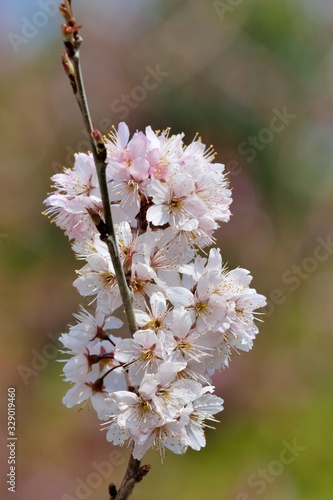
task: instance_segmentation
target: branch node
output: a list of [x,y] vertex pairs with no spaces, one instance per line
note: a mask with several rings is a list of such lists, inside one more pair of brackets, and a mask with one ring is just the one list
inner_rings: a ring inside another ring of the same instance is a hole
[[65,72],[69,79],[72,88],[75,95],[77,92],[77,86],[75,74],[75,69],[69,57],[67,52],[65,50],[62,55],[62,64]]
[[107,227],[105,223],[98,213],[93,210],[88,208],[87,211],[100,235],[100,239],[105,242],[107,241],[108,237],[108,232]]
[[101,162],[105,162],[105,161],[107,157],[107,153],[105,145],[102,134],[99,131],[94,124],[94,128],[91,134],[91,135],[94,141],[98,154],[99,158]]

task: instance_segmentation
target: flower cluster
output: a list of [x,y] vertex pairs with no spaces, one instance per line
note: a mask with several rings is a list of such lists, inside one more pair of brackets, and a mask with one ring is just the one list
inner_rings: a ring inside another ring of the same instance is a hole
[[222,399],[213,394],[212,377],[214,371],[227,367],[234,351],[249,351],[258,330],[254,322],[256,309],[265,306],[265,298],[250,287],[251,277],[248,271],[240,268],[229,271],[224,264],[219,250],[201,251],[215,241],[213,235],[220,222],[228,222],[230,215],[231,194],[222,164],[214,163],[214,151],[207,149],[197,137],[186,147],[182,134],[170,136],[169,130],[156,133],[149,127],[130,138],[128,127],[122,123],[107,139],[107,176],[109,195],[121,262],[134,297],[135,313],[138,329],[132,338],[122,338],[114,332],[123,324],[113,313],[122,305],[113,265],[106,244],[102,242],[89,214],[92,210],[103,218],[102,203],[92,154],[76,154],[74,168],[53,176],[55,190],[46,200],[47,212],[72,241],[72,246],[77,258],[85,262],[73,284],[82,296],[91,298],[92,313],[83,308],[76,316],[77,323],[59,338],[71,357],[64,366],[65,380],[73,384],[63,400],[68,407],[90,400],[100,419],[105,421],[108,441],[121,445],[128,441],[134,444],[133,456],[139,460],[150,446],[156,446],[163,458],[166,448],[180,454],[190,447],[198,451],[205,443],[204,429],[224,407]]

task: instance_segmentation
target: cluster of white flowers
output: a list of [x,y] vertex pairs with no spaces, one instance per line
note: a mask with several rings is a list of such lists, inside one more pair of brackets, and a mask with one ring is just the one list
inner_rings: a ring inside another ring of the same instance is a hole
[[92,314],[83,308],[76,317],[77,323],[59,338],[71,356],[64,366],[65,380],[74,384],[63,399],[68,408],[89,400],[107,429],[107,439],[115,444],[134,443],[133,457],[139,460],[148,448],[155,446],[164,457],[165,447],[180,455],[189,447],[198,450],[205,445],[204,427],[224,408],[222,399],[213,394],[211,379],[214,371],[228,366],[233,351],[249,351],[258,330],[254,322],[255,309],[265,306],[265,298],[250,287],[251,275],[244,269],[226,270],[219,249],[211,249],[208,254],[202,250],[214,242],[213,236],[219,221],[226,222],[230,216],[231,193],[221,164],[215,163],[212,149],[207,150],[197,136],[189,146],[184,145],[182,134],[169,136],[169,130],[158,133],[147,127],[145,133],[136,132],[130,141],[128,127],[122,122],[106,141],[108,187],[120,256],[129,286],[133,292],[138,331],[130,338],[122,339],[114,333],[123,323],[112,314],[122,304],[113,266],[106,244],[102,241],[88,213],[91,209],[103,218],[102,203],[92,154],[76,154],[74,168],[53,176],[55,191],[46,199],[47,211],[73,242],[73,251],[85,263],[73,284],[83,297],[91,297]]

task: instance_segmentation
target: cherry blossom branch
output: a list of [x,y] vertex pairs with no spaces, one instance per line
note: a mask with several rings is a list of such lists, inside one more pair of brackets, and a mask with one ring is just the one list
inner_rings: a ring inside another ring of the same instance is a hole
[[100,220],[96,226],[100,234],[102,240],[107,244],[117,280],[129,328],[130,333],[133,334],[138,330],[136,322],[133,305],[133,296],[132,292],[128,286],[123,267],[119,256],[119,252],[113,222],[106,178],[106,150],[102,135],[93,125],[87,100],[81,68],[79,51],[82,41],[79,31],[80,26],[76,25],[72,12],[71,4],[70,0],[61,3],[60,10],[66,22],[62,27],[63,39],[66,50],[63,54],[62,61],[64,69],[69,79],[81,112],[86,130],[89,134],[93,156],[97,172],[103,206],[105,222]]
[[[45,201],[47,208],[46,214],[74,241],[73,251],[87,263],[79,270],[74,285],[82,296],[94,296],[93,314],[83,308],[75,316],[78,322],[59,338],[70,356],[63,369],[67,381],[73,384],[62,401],[69,407],[90,400],[107,431],[106,439],[115,445],[131,444],[132,448],[125,475],[118,489],[112,482],[109,486],[109,500],[127,500],[136,486],[150,470],[150,465],[140,465],[144,454],[152,447],[158,450],[163,461],[167,449],[179,455],[191,448],[197,451],[206,445],[205,428],[223,408],[223,400],[215,394],[211,381],[212,372],[228,367],[233,351],[249,351],[258,332],[255,322],[258,308],[266,306],[266,298],[250,286],[252,277],[246,269],[240,268],[228,270],[218,248],[205,249],[212,243],[219,221],[226,222],[230,219],[231,192],[222,164],[214,162],[214,150],[205,147],[197,137],[187,146],[183,140],[183,134],[169,135],[169,129],[154,132],[149,125],[144,132],[135,132],[131,138],[127,125],[122,121],[109,139],[104,138],[94,126],[90,116],[81,70],[79,52],[82,40],[72,12],[71,0],[62,0],[60,10],[65,20],[62,28],[65,50],[62,61],[91,139],[91,152],[76,155],[74,167],[52,177],[55,189]],[[121,303],[122,299],[132,337],[124,339],[113,333],[124,323],[112,314]],[[121,208],[122,220],[113,226],[110,199]],[[133,297],[140,313],[140,330],[136,326]]]
[[118,491],[112,482],[109,487],[110,500],[126,500],[131,494],[136,484],[140,482],[147,475],[151,468],[150,464],[140,466],[140,461],[133,458],[132,454],[131,454],[126,472],[124,478]]
[[[102,135],[93,125],[87,100],[81,68],[79,51],[82,41],[79,31],[80,26],[77,26],[72,13],[71,0],[65,0],[60,7],[60,11],[66,22],[62,27],[63,38],[66,50],[63,54],[62,59],[63,66],[71,85],[82,115],[85,127],[90,137],[91,147],[97,173],[104,213],[104,221],[95,213],[91,211],[89,213],[100,235],[101,240],[107,244],[117,280],[130,332],[133,335],[137,330],[133,304],[133,294],[128,285],[120,258],[112,216],[106,177],[106,160],[107,154]],[[131,494],[136,484],[140,482],[150,469],[150,465],[141,466],[141,461],[134,459],[131,454],[125,475],[118,492],[114,484],[110,484],[109,488],[110,500],[126,500]]]

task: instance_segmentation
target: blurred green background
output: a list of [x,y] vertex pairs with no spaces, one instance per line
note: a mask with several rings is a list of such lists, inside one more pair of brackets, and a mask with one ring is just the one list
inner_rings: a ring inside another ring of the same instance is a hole
[[[76,17],[83,26],[82,61],[93,119],[103,132],[125,118],[132,132],[149,124],[160,130],[170,125],[174,133],[184,131],[189,142],[198,130],[204,143],[215,145],[218,161],[226,163],[234,196],[232,220],[218,231],[218,242],[229,265],[251,269],[255,288],[269,297],[266,318],[252,353],[235,356],[229,369],[215,378],[216,389],[226,402],[216,431],[207,432],[207,447],[199,453],[191,451],[180,457],[169,454],[163,466],[154,451],[144,461],[153,463],[152,471],[132,496],[138,500],[200,500],[331,500],[333,487],[332,366],[333,190],[333,52],[332,48],[333,6],[331,0],[304,0],[148,1],[73,1]],[[55,0],[4,2],[1,8],[1,188],[0,262],[1,282],[1,498],[12,498],[6,488],[6,387],[17,388],[17,499],[72,500],[76,498],[106,500],[109,481],[120,482],[129,450],[110,457],[113,449],[106,441],[92,408],[66,410],[60,400],[68,388],[62,381],[55,345],[58,334],[65,330],[81,300],[72,286],[77,266],[65,236],[42,215],[42,202],[50,188],[50,177],[64,165],[71,165],[73,151],[88,149],[78,109],[61,67],[60,15],[55,15]],[[109,478],[95,471],[102,462],[109,462]],[[298,447],[283,465],[287,443]],[[155,74],[154,88],[147,88],[147,73]]]

